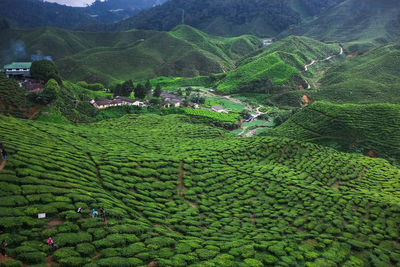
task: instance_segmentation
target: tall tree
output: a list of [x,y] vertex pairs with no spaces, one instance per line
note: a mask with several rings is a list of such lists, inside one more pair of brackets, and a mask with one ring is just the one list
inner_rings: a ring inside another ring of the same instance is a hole
[[54,62],[47,60],[39,60],[33,62],[30,71],[30,73],[32,77],[37,79],[42,80],[46,83],[51,79],[57,80],[56,81],[60,84],[62,83],[61,78],[59,75],[58,71]]
[[143,99],[144,99],[147,93],[146,90],[145,86],[141,85],[143,84],[138,84],[135,88],[134,93],[136,98]]
[[157,84],[156,88],[153,94],[154,97],[160,97],[162,91],[161,88],[160,84]]
[[147,82],[145,84],[146,93],[150,93],[152,89],[152,88],[151,84],[149,80],[147,80]]

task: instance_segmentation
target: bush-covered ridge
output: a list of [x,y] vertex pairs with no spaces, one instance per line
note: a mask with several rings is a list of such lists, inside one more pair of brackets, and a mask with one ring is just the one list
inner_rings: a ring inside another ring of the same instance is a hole
[[[246,86],[249,86],[253,92],[257,92],[278,93],[288,89],[297,91],[300,85],[306,88],[306,84],[299,76],[305,65],[313,60],[323,59],[330,56],[339,54],[340,48],[338,44],[326,44],[306,37],[292,36],[275,43],[242,59],[238,63],[239,65],[237,69],[230,71],[217,84],[217,90],[225,93],[245,91]],[[265,81],[263,85],[256,85],[257,81]]]
[[283,136],[300,140],[331,145],[341,150],[351,152],[359,152],[389,159],[400,162],[400,106],[391,104],[373,104],[367,105],[345,104],[340,105],[323,102],[317,102],[303,109],[294,115],[286,122],[273,131],[274,135]]
[[[190,124],[185,117],[177,115],[161,116],[132,116],[86,125],[56,125],[47,123],[21,120],[0,116],[0,137],[10,155],[6,167],[0,174],[0,225],[4,231],[0,238],[8,241],[10,255],[27,263],[43,262],[46,255],[51,253],[45,242],[50,235],[61,247],[54,255],[54,259],[63,265],[76,266],[92,263],[98,266],[140,266],[155,260],[162,266],[261,266],[271,264],[306,266],[394,265],[399,263],[400,250],[397,223],[400,218],[399,170],[383,159],[372,159],[359,155],[341,153],[331,149],[288,139],[270,137],[239,139],[224,131],[198,124]],[[107,226],[100,219],[90,219],[88,208],[105,206],[108,219]],[[45,221],[36,219],[37,212],[46,212],[48,217]],[[49,227],[54,219],[60,220],[61,224]],[[83,207],[82,215],[74,212],[79,207]]]

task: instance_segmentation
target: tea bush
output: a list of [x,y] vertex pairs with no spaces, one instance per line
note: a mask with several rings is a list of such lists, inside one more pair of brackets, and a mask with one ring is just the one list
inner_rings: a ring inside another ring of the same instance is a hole
[[[10,255],[26,263],[42,264],[48,255],[54,254],[54,260],[64,266],[143,266],[155,260],[162,266],[349,266],[386,264],[394,266],[399,263],[400,248],[398,222],[400,218],[399,198],[400,200],[400,170],[386,160],[341,152],[327,147],[280,137],[238,138],[221,129],[191,122],[181,115],[147,115],[132,115],[91,124],[67,125],[21,120],[0,116],[0,138],[10,152],[5,169],[0,174],[0,217],[1,239],[7,239]],[[50,235],[61,248],[54,252],[45,242]],[[91,218],[93,207],[100,213],[98,218]],[[37,213],[46,212],[46,219],[37,219]],[[101,219],[101,207],[105,208],[106,220]],[[83,208],[80,214],[76,212],[79,206]]]

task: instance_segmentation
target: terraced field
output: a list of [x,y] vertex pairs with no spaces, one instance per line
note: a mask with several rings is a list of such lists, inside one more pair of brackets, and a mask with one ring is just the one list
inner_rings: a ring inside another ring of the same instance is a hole
[[281,126],[274,130],[275,135],[288,137],[304,141],[310,141],[319,144],[328,144],[344,151],[353,152],[360,152],[389,159],[396,162],[400,162],[400,106],[392,104],[375,104],[367,105],[345,104],[341,105],[324,102],[317,102],[312,105],[304,109],[293,116]]
[[[332,149],[289,139],[269,137],[238,138],[220,129],[189,123],[187,117],[180,115],[161,116],[148,114],[127,116],[94,124],[65,125],[23,120],[0,116],[0,139],[9,153],[6,168],[0,172],[0,240],[6,239],[9,245],[7,254],[27,264],[41,264],[50,259],[63,266],[144,266],[156,260],[160,266],[391,266],[400,264],[400,241],[398,225],[400,218],[400,171],[383,159],[374,159],[355,154],[340,153]],[[107,219],[91,218],[90,210],[105,207]],[[49,236],[61,247],[54,253],[46,243]],[[37,219],[37,213],[47,213],[46,219]],[[83,207],[82,213],[75,212],[78,207]]]

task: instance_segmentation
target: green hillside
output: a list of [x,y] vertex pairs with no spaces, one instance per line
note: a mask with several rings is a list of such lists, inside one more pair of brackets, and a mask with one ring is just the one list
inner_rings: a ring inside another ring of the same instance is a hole
[[327,8],[334,6],[344,0],[330,0],[326,1],[312,0],[281,0],[259,1],[223,0],[205,0],[201,1],[191,0],[171,0],[163,4],[144,11],[135,16],[112,25],[99,25],[89,29],[116,31],[126,30],[135,28],[137,29],[169,31],[178,25],[185,24],[195,27],[205,32],[216,35],[225,36],[235,36],[245,34],[251,34],[263,37],[270,36],[274,36],[305,19],[318,15]]
[[16,81],[6,78],[2,72],[0,75],[0,114],[7,115],[20,118],[29,118],[35,115],[38,109],[39,108],[26,97],[26,90],[20,87]]
[[227,73],[225,77],[217,84],[217,90],[225,93],[250,91],[251,92],[281,93],[290,90],[298,90],[300,85],[306,89],[306,84],[299,76],[305,65],[315,59],[322,59],[339,53],[340,49],[337,44],[326,44],[304,37],[291,36],[275,43],[269,46],[254,56],[246,57],[239,61],[240,66],[236,69]]
[[397,44],[388,44],[369,51],[362,55],[348,58],[343,62],[332,67],[327,70],[321,80],[318,81],[320,89],[311,95],[316,99],[321,100],[326,100],[337,103],[391,103],[396,104],[400,103],[400,94],[399,90],[400,78],[400,46]]
[[[163,116],[133,116],[87,125],[67,125],[21,120],[0,116],[0,138],[9,154],[5,169],[0,171],[1,238],[8,241],[7,254],[28,264],[44,263],[47,256],[53,254],[52,260],[66,266],[142,266],[156,260],[161,266],[262,266],[268,265],[299,266],[389,266],[399,264],[400,254],[398,222],[400,218],[399,170],[383,159],[373,159],[359,155],[342,153],[312,144],[272,137],[239,139],[224,131],[198,124],[189,124],[184,117],[175,115]],[[90,216],[90,209],[103,207],[106,211],[107,221]],[[61,248],[52,252],[46,241],[50,235]],[[46,219],[37,219],[37,213],[46,212]],[[82,213],[75,212],[78,207],[83,207]]]
[[347,0],[327,10],[314,19],[304,23],[285,33],[285,35],[304,35],[315,39],[338,42],[338,41],[347,42],[364,42],[377,43],[400,40],[400,8],[398,0],[380,0],[382,1],[368,0],[363,1],[355,0]]
[[289,120],[280,126],[273,130],[273,134],[305,141],[309,141],[321,144],[330,145],[343,151],[354,152],[359,152],[389,159],[393,161],[400,162],[400,105],[382,104],[361,105],[349,104],[337,105],[324,102],[316,102],[292,116]]
[[63,77],[68,80],[74,81],[85,80],[89,82],[99,82],[107,83],[130,79],[141,80],[152,78],[159,76],[180,76],[184,77],[216,73],[233,68],[235,60],[255,50],[261,45],[261,41],[252,36],[244,36],[232,38],[223,38],[209,36],[189,26],[180,26],[170,32],[138,31],[91,33],[50,28],[42,28],[30,31],[25,30],[7,29],[0,30],[0,38],[9,41],[0,43],[0,47],[4,52],[0,60],[3,64],[17,60],[30,60],[30,55],[39,52],[53,57]]

